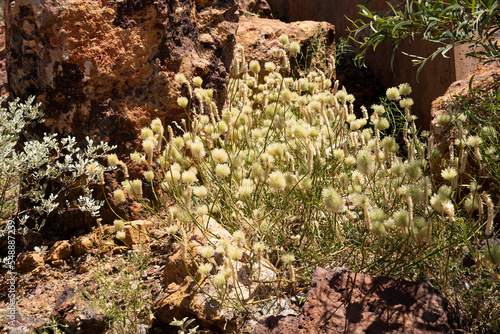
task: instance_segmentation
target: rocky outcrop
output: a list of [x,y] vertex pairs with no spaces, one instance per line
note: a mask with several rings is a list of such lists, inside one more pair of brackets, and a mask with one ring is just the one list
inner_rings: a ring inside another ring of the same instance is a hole
[[238,18],[235,13],[237,8],[233,0],[219,1],[123,1],[119,2],[97,1],[60,1],[56,3],[36,0],[24,0],[11,3],[6,12],[7,69],[9,77],[9,93],[24,98],[30,95],[36,95],[47,116],[45,123],[48,129],[63,135],[71,134],[81,138],[87,136],[119,145],[118,152],[129,152],[137,147],[140,128],[148,125],[153,118],[158,117],[167,123],[185,117],[184,110],[175,104],[176,98],[182,94],[181,87],[173,79],[178,72],[185,73],[187,77],[200,76],[204,79],[204,87],[215,89],[217,101],[222,104],[231,61]]
[[454,329],[449,311],[448,301],[433,287],[425,281],[411,282],[380,277],[373,277],[363,274],[355,273],[343,268],[338,268],[331,270],[316,268],[314,272],[310,290],[307,295],[306,301],[299,316],[272,316],[261,319],[254,330],[253,334],[261,334],[294,333],[298,334],[315,333],[321,334],[332,333],[411,333],[417,334],[444,333],[453,333]]
[[[303,66],[310,65],[313,57],[316,57],[315,61],[325,63],[329,62],[331,57],[335,55],[335,27],[331,24],[327,22],[304,21],[289,23],[285,23],[281,21],[256,17],[240,17],[239,26],[236,40],[238,44],[242,45],[248,60],[259,60],[262,69],[266,61],[273,60],[272,47],[283,47],[279,40],[280,35],[287,35],[290,41],[294,41],[299,43],[301,47],[301,52],[297,57]],[[322,48],[314,53],[312,49],[315,45]],[[317,42],[320,41],[321,45]]]
[[272,10],[266,0],[240,0],[239,5],[240,10],[240,14],[245,15],[255,15],[261,18],[273,18]]
[[21,273],[25,273],[30,272],[38,268],[43,268],[44,264],[45,264],[43,256],[36,252],[30,252],[26,253],[22,253],[17,256],[16,263],[16,270]]
[[433,101],[431,113],[432,117],[431,129],[431,133],[434,137],[436,143],[445,143],[449,142],[451,133],[448,129],[437,121],[437,117],[442,114],[448,114],[453,107],[453,102],[459,99],[474,101],[470,88],[476,91],[476,94],[481,94],[480,91],[488,92],[491,91],[498,91],[500,88],[500,62],[490,62],[492,63],[478,65],[473,72],[466,77],[451,84],[446,93]]
[[[493,109],[496,105],[490,101],[495,100],[500,88],[500,62],[492,62],[478,65],[474,71],[464,79],[454,82],[448,89],[445,94],[433,101],[431,113],[432,119],[430,132],[432,136],[436,153],[431,160],[431,168],[442,168],[449,164],[451,144],[459,138],[459,132],[455,117],[460,113],[464,112],[468,119],[463,124],[468,133],[463,133],[466,139],[473,135],[480,135],[485,142],[486,146],[496,146],[494,136],[488,137],[485,132],[479,131],[478,127],[491,126],[498,131],[498,111]],[[481,192],[485,192],[491,195],[494,203],[499,201],[500,195],[497,190],[498,184],[494,166],[495,162],[490,166],[484,163],[484,156],[478,156],[474,148],[466,146],[467,152],[465,160],[460,160],[460,181],[465,185],[474,181],[479,184]],[[443,122],[442,114],[452,116],[453,122]],[[496,215],[494,226],[500,226],[500,216]],[[438,174],[436,179],[442,181]],[[457,148],[455,156],[459,153]],[[481,148],[478,152],[483,152]]]
[[[103,1],[97,0],[83,1],[65,0],[56,2],[37,0],[22,0],[9,3],[5,10],[8,89],[10,95],[23,99],[35,94],[46,115],[44,125],[39,125],[35,132],[57,132],[60,136],[73,135],[82,145],[86,136],[96,141],[105,141],[118,146],[115,152],[128,163],[128,153],[141,150],[140,129],[149,125],[155,117],[167,124],[187,117],[185,110],[176,104],[177,97],[189,95],[186,89],[173,80],[177,73],[184,73],[188,79],[199,75],[203,80],[203,87],[212,89],[219,108],[223,106],[235,41],[238,18],[236,0],[208,1]],[[76,218],[77,213],[46,222],[57,233],[65,233],[66,238],[80,230],[88,232],[92,220]],[[127,218],[140,217],[130,210],[117,212]],[[107,183],[109,194],[116,187],[108,182],[117,179],[117,175],[110,175]],[[113,213],[102,213],[104,222],[112,221]],[[139,176],[140,168],[130,169],[132,179]],[[69,221],[72,229],[67,228]]]

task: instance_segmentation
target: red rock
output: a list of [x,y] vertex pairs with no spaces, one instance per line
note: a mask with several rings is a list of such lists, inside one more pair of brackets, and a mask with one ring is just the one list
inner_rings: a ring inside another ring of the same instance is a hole
[[255,15],[262,18],[273,18],[272,10],[266,0],[240,0],[239,6],[240,14],[246,15],[251,14]]
[[[82,144],[87,135],[95,141],[105,141],[118,146],[116,153],[128,163],[128,155],[135,150],[141,150],[140,130],[158,116],[166,125],[186,117],[185,110],[177,105],[176,98],[187,93],[186,88],[175,82],[173,77],[179,72],[184,73],[188,79],[199,75],[203,80],[203,87],[214,89],[214,98],[220,109],[224,102],[233,52],[238,19],[236,0],[208,1],[102,1],[98,0],[82,1],[65,0],[61,1],[19,0],[5,6],[6,38],[6,56],[9,94],[23,100],[34,94],[46,115],[44,126],[38,125],[37,133],[56,132],[63,136],[72,135]],[[90,221],[74,217],[82,214],[77,212],[66,215],[54,215],[46,225],[52,228],[51,232],[69,237],[79,230],[90,232]],[[113,190],[112,180],[123,179],[122,171],[108,177],[106,184],[109,199]],[[104,221],[112,221],[114,216],[109,210],[100,213]],[[130,168],[131,179],[142,176],[140,168]],[[126,207],[116,210],[120,215],[134,218]]]
[[58,322],[66,325],[66,332],[90,333],[97,334],[106,332],[106,320],[104,314],[92,308],[90,304],[82,300],[76,293],[74,288],[67,285],[60,295],[56,299],[52,316],[59,321]]
[[128,246],[136,245],[134,244],[149,242],[150,238],[148,234],[148,230],[153,224],[152,222],[144,220],[131,221],[131,222],[125,226],[124,230],[126,234],[125,233],[125,238],[121,241]]
[[[162,2],[143,1],[129,2],[106,2],[94,0],[82,2],[67,1],[51,2],[24,0],[13,3],[7,7],[6,18],[7,70],[10,76],[9,90],[13,95],[23,98],[34,93],[43,104],[43,109],[47,115],[46,125],[50,130],[65,134],[72,134],[82,138],[86,135],[120,145],[117,151],[130,153],[138,144],[138,129],[148,125],[153,118],[159,117],[167,123],[185,116],[184,111],[176,103],[176,98],[182,94],[181,87],[172,80],[176,73],[183,72],[188,78],[197,75],[203,77],[205,88],[213,88],[216,92],[217,101],[221,104],[224,99],[224,90],[228,75],[238,18],[235,14],[236,6],[233,0],[214,2],[169,2],[167,6]],[[212,44],[207,46],[199,39],[206,34],[210,35]]]
[[490,91],[491,90],[498,91],[500,87],[500,62],[493,62],[486,64],[481,64],[476,67],[473,72],[461,80],[456,81],[451,84],[445,94],[439,97],[433,101],[431,113],[432,114],[431,133],[434,137],[436,143],[449,142],[451,133],[445,126],[438,124],[436,117],[444,113],[448,113],[453,101],[457,99],[457,97],[467,99],[472,99],[472,95],[470,92],[470,83],[472,88],[476,90]]
[[454,325],[449,322],[452,318],[449,308],[449,302],[430,284],[424,281],[412,282],[381,277],[373,277],[363,274],[355,273],[343,268],[338,268],[331,270],[317,268],[314,272],[310,290],[299,316],[272,316],[261,319],[254,330],[253,334],[262,334],[293,333],[297,334],[316,333],[412,333],[416,334],[443,333],[454,333]]
[[55,260],[51,262],[52,266],[57,267],[59,267],[63,265],[64,264],[64,260],[58,259],[60,260]]
[[324,59],[328,60],[330,56],[334,56],[335,46],[334,48],[335,27],[331,24],[327,22],[305,21],[286,23],[278,20],[274,20],[256,17],[240,17],[239,26],[236,39],[237,43],[243,46],[248,61],[253,60],[258,60],[261,64],[262,69],[264,66],[264,62],[270,61],[273,57],[271,50],[274,47],[283,47],[279,41],[279,37],[284,34],[288,35],[290,42],[294,41],[300,44],[302,51],[302,57],[306,54],[307,47],[311,45],[319,36],[319,25],[323,31],[325,42]]
[[17,256],[16,263],[16,270],[21,273],[26,273],[40,267],[43,267],[44,263],[44,259],[43,258],[40,254],[35,252],[30,252],[32,253],[22,253]]
[[73,255],[78,256],[82,255],[90,251],[92,247],[93,244],[89,237],[80,237],[73,241],[72,247],[73,251]]
[[[72,251],[72,246],[69,241],[65,240],[61,240],[61,241],[56,242],[51,248],[45,257],[45,261],[50,262],[55,262],[55,261],[68,259],[71,257]],[[56,262],[60,264],[62,263],[58,262]]]

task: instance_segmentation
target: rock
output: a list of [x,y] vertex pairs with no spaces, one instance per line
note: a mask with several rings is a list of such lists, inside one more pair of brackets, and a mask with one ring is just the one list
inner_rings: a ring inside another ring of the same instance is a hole
[[58,322],[67,326],[65,332],[70,333],[83,333],[94,334],[105,333],[106,329],[106,320],[103,314],[91,308],[88,303],[83,301],[75,292],[74,288],[68,285],[57,298],[52,315]]
[[130,250],[130,247],[126,246],[117,246],[112,249],[112,253],[115,254],[121,254],[125,253]]
[[[480,105],[475,101],[479,100],[479,96],[484,96],[484,92],[493,92],[494,96],[500,89],[500,62],[492,63],[478,65],[474,71],[464,79],[454,82],[448,89],[444,95],[433,101],[431,113],[432,119],[430,132],[434,139],[434,148],[440,151],[440,155],[436,156],[430,161],[431,169],[442,168],[444,162],[447,166],[450,156],[450,143],[456,140],[458,127],[450,126],[450,124],[440,124],[437,120],[440,115],[445,114],[449,114],[451,110],[457,112],[461,110],[467,110],[468,107],[462,108],[460,104]],[[461,173],[460,177],[462,184],[467,184],[475,180],[481,187],[481,192],[485,191],[489,193],[493,196],[493,202],[498,201],[499,196],[495,188],[495,182],[491,182],[491,174],[489,174],[488,169],[480,166],[473,151],[469,150],[465,166]],[[479,116],[488,118],[489,108],[475,108],[474,113],[478,112]],[[475,97],[471,94],[469,84],[475,91]],[[437,180],[444,181],[438,173]],[[494,224],[499,225],[498,215]],[[465,123],[464,128],[470,128]],[[496,116],[494,119],[499,120]]]
[[[174,81],[176,73],[184,73],[188,79],[199,75],[203,80],[203,87],[213,89],[215,102],[222,110],[233,54],[238,18],[236,0],[206,1],[102,1],[98,0],[82,1],[64,0],[60,1],[23,0],[10,3],[5,7],[7,72],[9,79],[9,95],[24,99],[34,94],[46,115],[44,125],[37,125],[36,133],[50,132],[74,136],[82,145],[86,136],[98,142],[105,141],[118,146],[115,152],[128,164],[130,152],[141,149],[140,130],[157,117],[166,125],[186,117],[185,110],[177,105],[176,100],[179,96],[188,94],[187,89]],[[69,237],[75,231],[89,229],[89,221],[73,219],[79,212],[63,215],[54,215],[46,224],[52,233]],[[107,178],[106,189],[109,199],[114,188],[112,180],[123,179],[122,171],[118,171]],[[102,209],[101,214],[104,221],[111,221],[115,217],[109,209]],[[130,168],[131,179],[143,176],[140,168]],[[116,211],[122,216],[127,216],[125,207]]]
[[246,15],[251,14],[255,15],[261,18],[267,18],[272,19],[273,17],[272,11],[269,5],[266,0],[240,0],[239,6],[240,14]]
[[77,268],[77,273],[79,274],[83,274],[89,272],[89,266],[87,265],[82,265]]
[[80,256],[90,251],[92,247],[93,244],[89,237],[82,236],[74,240],[72,245],[73,253],[74,256]]
[[[167,123],[185,116],[184,111],[176,105],[176,99],[181,93],[180,87],[172,80],[176,73],[183,72],[188,78],[197,75],[203,78],[205,87],[214,89],[219,103],[224,101],[224,90],[228,75],[238,18],[236,14],[237,6],[233,0],[218,1],[160,2],[147,1],[123,2],[104,2],[95,0],[80,2],[66,0],[55,3],[36,0],[23,0],[6,7],[6,37],[8,66],[7,70],[10,76],[9,90],[13,95],[23,98],[34,93],[42,103],[48,118],[46,122],[48,128],[59,133],[77,135],[80,139],[87,135],[119,145],[118,151],[129,153],[138,146],[139,130],[157,116]],[[212,45],[200,43],[199,38],[205,34],[211,35]]]
[[99,247],[99,254],[103,254],[108,252],[109,251],[110,251],[116,247],[116,245],[114,242],[107,240],[106,239]]
[[[184,264],[182,248],[178,247],[172,255],[168,256],[165,266],[163,280],[164,290],[156,300],[154,304],[153,311],[156,319],[168,325],[174,318],[181,319],[187,316],[195,318],[200,327],[217,332],[231,333],[237,331],[238,319],[235,313],[229,308],[221,307],[208,295],[217,296],[217,292],[207,278],[199,273],[197,263],[205,262],[199,254],[200,249],[207,244],[207,239],[200,230],[195,230],[189,241],[189,246],[186,251],[190,256],[185,257],[188,263]],[[235,264],[239,289],[239,297],[248,302],[260,293],[265,291],[265,287],[258,282],[265,281],[272,281],[276,279],[275,269],[265,261],[261,261],[260,276],[253,281],[250,276],[250,271],[246,259],[251,258],[246,250],[241,260]],[[213,219],[204,216],[201,222],[211,233],[210,241],[215,245],[219,239],[233,240],[231,234]],[[213,261],[214,268],[220,268],[224,262],[221,254],[215,254]],[[237,299],[231,284],[228,284],[228,300]]]
[[264,66],[264,62],[274,58],[271,51],[272,47],[283,47],[278,38],[283,34],[289,35],[289,41],[295,41],[299,43],[302,51],[298,58],[302,63],[311,61],[311,58],[306,59],[300,58],[308,53],[307,49],[318,38],[320,33],[319,26],[321,25],[325,42],[326,49],[321,52],[321,57],[327,60],[335,54],[334,38],[335,36],[335,27],[327,22],[304,21],[289,23],[285,23],[278,20],[274,20],[255,17],[241,17],[237,34],[236,41],[238,44],[242,45],[248,60],[258,60],[261,64],[262,69]]
[[152,222],[144,220],[138,220],[134,221],[129,222],[131,223],[126,224],[124,230],[126,234],[125,238],[121,241],[128,246],[131,246],[136,244],[148,242],[150,238],[148,234],[148,228],[154,225]]
[[29,334],[34,332],[33,329],[39,327],[43,326],[44,321],[23,312],[16,308],[15,315],[15,320],[10,319],[10,315],[0,318],[0,329],[1,333],[18,334]]
[[44,265],[44,260],[42,256],[38,253],[34,252],[30,252],[28,253],[22,253],[17,256],[16,263],[16,270],[21,273],[26,273],[31,271],[39,267],[43,267]]
[[57,260],[63,260],[68,259],[71,257],[72,251],[72,247],[71,243],[67,240],[60,240],[53,245],[48,252],[45,257],[45,261],[48,262],[53,262]]
[[449,303],[432,285],[425,281],[412,282],[381,277],[373,277],[364,274],[354,273],[344,268],[339,268],[328,270],[321,268],[316,268],[314,272],[310,290],[307,295],[306,301],[299,316],[270,316],[260,319],[254,330],[253,334],[276,333],[319,333],[409,333],[420,334],[441,333],[454,333],[454,326],[450,321],[452,317],[449,307]]
[[8,81],[7,78],[7,74],[5,65],[5,25],[3,24],[1,25],[0,26],[0,96],[6,96],[8,95],[7,90],[7,85]]
[[469,89],[469,84],[472,83],[472,89],[487,91],[493,90],[498,91],[500,87],[500,62],[492,62],[487,64],[481,64],[476,67],[473,72],[461,80],[456,81],[451,84],[445,94],[439,97],[433,101],[431,113],[432,117],[431,128],[431,133],[434,137],[435,143],[449,143],[452,134],[447,127],[442,125],[437,122],[437,117],[442,114],[446,114],[449,112],[451,104],[457,97],[467,99],[473,99]]
[[57,267],[59,267],[63,265],[64,264],[64,260],[59,259],[57,260],[52,261],[52,266]]

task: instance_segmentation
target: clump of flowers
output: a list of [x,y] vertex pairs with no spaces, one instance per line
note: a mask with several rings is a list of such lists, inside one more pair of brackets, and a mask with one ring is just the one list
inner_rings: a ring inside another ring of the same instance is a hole
[[[389,106],[374,105],[370,115],[365,107],[359,115],[353,108],[354,97],[318,68],[298,78],[291,77],[286,56],[296,54],[298,48],[286,35],[279,38],[285,49],[274,50],[275,58],[262,66],[255,60],[246,65],[244,49],[237,47],[228,94],[231,98],[226,107],[220,110],[208,99],[201,80],[193,78],[194,94],[201,111],[191,113],[191,124],[177,137],[169,126],[165,140],[161,139],[161,131],[149,131],[143,147],[146,159],[135,157],[133,161],[145,163],[154,173],[147,178],[158,198],[173,199],[172,207],[160,207],[155,214],[165,218],[169,230],[182,232],[178,242],[187,250],[185,233],[195,227],[209,235],[203,217],[207,216],[219,222],[233,235],[231,240],[223,238],[202,249],[198,271],[212,282],[220,300],[227,300],[229,291],[236,293],[238,303],[247,303],[252,298],[238,294],[237,270],[243,260],[252,268],[251,279],[260,280],[259,271],[263,260],[287,271],[289,281],[295,283],[308,271],[312,263],[320,262],[328,266],[336,262],[333,249],[342,249],[347,240],[363,240],[364,244],[379,244],[389,259],[400,249],[416,258],[420,247],[430,247],[434,236],[454,227],[458,206],[455,198],[460,169],[456,163],[441,169],[440,174],[450,185],[433,188],[429,178],[430,173],[426,149],[428,145],[419,136],[410,109],[413,104],[410,85],[404,84],[387,90],[387,100],[394,106],[403,108],[402,141],[390,134]],[[135,180],[124,182],[123,192],[138,199],[143,198],[142,185]],[[353,247],[354,258],[366,256],[364,249]],[[473,149],[481,143],[471,137],[466,144]],[[180,97],[178,101],[180,106],[187,107],[189,99]],[[179,75],[179,84],[190,85],[187,78]],[[125,196],[115,191],[115,197],[119,203]],[[264,82],[256,83],[260,74]],[[405,154],[398,154],[403,147]]]

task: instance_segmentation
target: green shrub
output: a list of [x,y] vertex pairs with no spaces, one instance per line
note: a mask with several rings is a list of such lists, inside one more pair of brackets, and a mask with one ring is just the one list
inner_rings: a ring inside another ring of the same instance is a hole
[[500,28],[500,10],[498,0],[466,0],[432,1],[422,0],[408,1],[400,1],[393,5],[392,1],[387,1],[389,11],[373,13],[365,5],[358,5],[361,15],[365,18],[352,21],[354,29],[353,41],[359,33],[368,31],[369,36],[357,41],[360,45],[362,50],[356,57],[358,63],[362,63],[366,52],[371,46],[374,50],[383,40],[391,41],[394,46],[391,62],[400,45],[403,40],[429,41],[436,44],[436,49],[430,56],[411,55],[414,63],[420,66],[417,72],[417,77],[426,62],[441,54],[446,57],[446,53],[455,46],[465,44],[470,46],[469,56],[475,57],[488,61],[497,61],[500,57],[500,48],[495,38]]
[[109,333],[125,334],[130,333],[140,333],[146,330],[150,324],[152,300],[151,290],[143,280],[143,276],[149,264],[150,256],[143,250],[138,251],[131,251],[127,254],[123,256],[119,255],[112,258],[104,258],[99,260],[91,270],[95,284],[95,288],[83,289],[79,291],[79,295],[90,302],[92,308],[101,312],[104,316],[107,322]]

